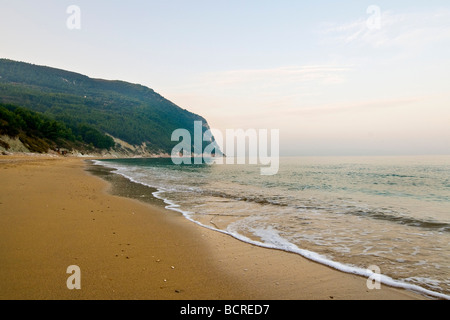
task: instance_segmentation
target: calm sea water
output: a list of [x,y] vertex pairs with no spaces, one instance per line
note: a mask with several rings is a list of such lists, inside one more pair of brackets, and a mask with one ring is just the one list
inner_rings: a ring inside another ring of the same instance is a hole
[[139,159],[111,160],[98,162],[133,181],[156,188],[155,196],[165,201],[169,209],[182,212],[185,217],[203,226],[229,234],[243,241],[261,246],[294,252],[316,261],[346,272],[369,276],[368,266],[377,266],[382,274],[381,282],[444,298],[450,299],[450,156],[431,157],[312,157],[280,158],[280,171],[275,176],[260,176],[260,167],[253,165],[174,165],[170,159]]

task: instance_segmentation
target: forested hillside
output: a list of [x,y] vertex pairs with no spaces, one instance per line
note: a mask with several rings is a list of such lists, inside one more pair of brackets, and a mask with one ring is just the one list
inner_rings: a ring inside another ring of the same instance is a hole
[[[51,150],[57,151],[62,148],[71,149],[75,148],[80,150],[109,149],[113,147],[115,143],[112,138],[103,134],[96,129],[86,125],[81,125],[72,128],[68,127],[62,122],[54,120],[43,115],[17,106],[0,104],[0,136],[8,136],[12,138],[18,138],[28,150],[32,152],[45,153]],[[0,139],[0,146],[7,150],[11,147],[6,142]]]
[[110,81],[98,79],[92,79],[84,75],[62,70],[3,59],[0,59],[0,103],[18,105],[44,114],[50,118],[63,123],[72,130],[75,135],[82,135],[83,130],[89,128],[98,130],[102,134],[107,133],[132,145],[139,146],[145,145],[148,152],[162,152],[169,153],[176,143],[171,141],[171,134],[175,129],[183,128],[193,132],[194,121],[203,121],[206,130],[208,126],[206,120],[200,116],[183,109],[169,101],[151,89],[137,84],[133,84],[121,81]]

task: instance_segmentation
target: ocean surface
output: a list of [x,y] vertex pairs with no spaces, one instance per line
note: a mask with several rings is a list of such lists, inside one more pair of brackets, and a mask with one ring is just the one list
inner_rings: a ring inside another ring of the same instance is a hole
[[[271,176],[261,176],[259,165],[227,165],[223,164],[183,165],[174,165],[170,159],[132,159],[97,161],[96,163],[114,169],[116,173],[136,182],[156,189],[153,195],[166,203],[168,209],[179,211],[188,219],[205,227],[225,233],[251,244],[293,252],[339,270],[377,279],[383,283],[408,289],[439,298],[450,299],[450,156],[420,157],[288,157],[280,159],[280,168],[278,174]],[[371,272],[381,272],[380,276]]]

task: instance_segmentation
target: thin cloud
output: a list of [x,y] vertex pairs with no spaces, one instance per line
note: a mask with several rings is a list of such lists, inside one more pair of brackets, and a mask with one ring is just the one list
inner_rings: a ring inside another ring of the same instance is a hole
[[353,70],[353,66],[321,65],[308,65],[304,66],[294,66],[260,69],[252,69],[230,70],[226,71],[202,74],[185,86],[176,88],[177,95],[185,93],[190,95],[197,94],[203,97],[207,96],[214,97],[222,104],[226,103],[229,107],[239,104],[245,104],[247,109],[252,109],[251,105],[258,106],[254,108],[270,107],[283,101],[290,101],[292,106],[297,101],[303,97],[307,97],[318,96],[323,93],[325,88],[342,84],[346,82],[348,78],[348,74]]
[[450,11],[446,10],[438,10],[430,12],[410,13],[395,13],[391,11],[381,11],[379,19],[380,24],[378,28],[369,28],[368,23],[368,17],[363,17],[347,23],[341,24],[328,24],[322,28],[321,34],[323,34],[325,43],[361,46],[368,46],[376,48],[390,48],[395,47],[411,49],[423,47],[431,44],[450,40]]
[[210,80],[215,80],[216,84],[232,85],[246,83],[254,83],[258,82],[265,83],[278,83],[282,84],[287,82],[290,83],[300,83],[312,81],[318,81],[324,83],[336,83],[344,81],[344,74],[352,69],[348,66],[312,65],[310,66],[291,66],[266,69],[253,69],[233,70],[205,75]]
[[308,107],[298,108],[291,108],[284,110],[283,114],[294,115],[303,115],[326,114],[345,112],[365,111],[370,110],[399,107],[424,101],[427,97],[409,97],[407,98],[397,98],[389,99],[371,100],[347,103],[322,104],[322,105]]

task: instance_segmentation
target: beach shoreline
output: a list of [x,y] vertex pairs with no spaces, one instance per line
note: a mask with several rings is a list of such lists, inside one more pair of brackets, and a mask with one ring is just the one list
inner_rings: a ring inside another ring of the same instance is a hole
[[[111,193],[112,184],[88,172],[86,159],[36,156],[0,156],[0,233],[2,240],[0,244],[0,299],[13,300],[17,299],[46,300],[62,299],[139,300],[328,300],[332,299],[373,300],[427,299],[423,296],[407,290],[382,285],[380,290],[369,290],[366,284],[367,279],[335,270],[292,253],[255,246],[238,240],[230,236],[204,228],[187,220],[180,214],[163,208],[157,204],[147,203]],[[81,271],[81,290],[68,290],[66,283],[69,276],[66,271],[69,265],[78,265]]]

